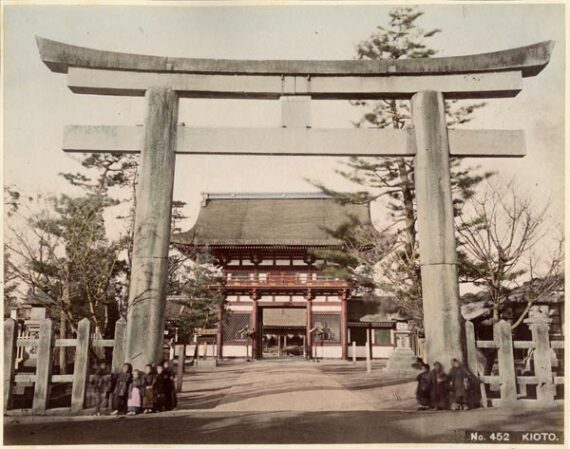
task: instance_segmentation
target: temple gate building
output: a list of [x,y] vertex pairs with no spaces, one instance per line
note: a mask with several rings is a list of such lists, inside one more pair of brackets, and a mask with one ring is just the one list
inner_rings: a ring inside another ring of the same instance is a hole
[[187,252],[197,247],[206,248],[224,269],[226,298],[225,306],[220,308],[216,352],[218,357],[247,357],[304,356],[312,358],[333,358],[344,359],[352,357],[352,341],[356,342],[357,357],[365,357],[365,343],[369,340],[372,357],[387,358],[393,350],[395,321],[386,313],[373,323],[362,323],[359,318],[382,311],[381,297],[374,301],[352,296],[354,287],[350,281],[334,277],[320,269],[315,250],[339,249],[343,243],[328,231],[336,229],[351,217],[356,218],[361,226],[372,228],[369,205],[340,205],[330,197],[319,193],[231,194],[210,193],[203,195],[203,200],[196,223],[191,230],[173,236],[172,243],[181,250]]

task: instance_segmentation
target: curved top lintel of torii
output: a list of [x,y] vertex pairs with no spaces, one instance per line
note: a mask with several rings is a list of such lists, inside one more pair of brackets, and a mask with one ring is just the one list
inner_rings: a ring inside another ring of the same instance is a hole
[[155,56],[106,51],[71,45],[36,36],[36,40],[42,61],[54,72],[67,73],[70,67],[126,71],[164,73],[185,73],[218,75],[225,74],[260,75],[311,76],[406,76],[468,74],[508,71],[520,71],[523,77],[535,76],[548,64],[555,41],[546,41],[527,46],[482,54],[418,59],[386,60],[251,60],[205,59]]

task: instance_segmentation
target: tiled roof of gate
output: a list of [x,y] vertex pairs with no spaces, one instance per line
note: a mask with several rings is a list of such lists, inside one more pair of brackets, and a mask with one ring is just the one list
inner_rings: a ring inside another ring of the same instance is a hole
[[342,242],[330,235],[327,229],[334,230],[354,217],[362,225],[372,228],[369,205],[341,205],[328,196],[319,193],[275,194],[257,194],[205,194],[196,224],[189,231],[172,236],[172,243],[219,246],[251,246],[260,245],[283,246],[337,246]]

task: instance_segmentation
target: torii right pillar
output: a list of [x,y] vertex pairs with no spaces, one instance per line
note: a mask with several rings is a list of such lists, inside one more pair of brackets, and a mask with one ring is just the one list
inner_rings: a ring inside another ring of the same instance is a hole
[[450,173],[449,152],[444,100],[442,93],[433,91],[420,91],[412,97],[412,117],[414,125],[417,151],[415,159],[415,183],[417,207],[418,233],[420,257],[426,350],[426,361],[431,364],[437,361],[441,362],[446,372],[451,366],[451,361],[454,357],[462,361],[461,327],[459,309],[459,292],[456,263],[457,261]]

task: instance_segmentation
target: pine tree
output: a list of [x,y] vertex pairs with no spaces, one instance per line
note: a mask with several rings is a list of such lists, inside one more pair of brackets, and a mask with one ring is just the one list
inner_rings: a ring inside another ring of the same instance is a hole
[[222,269],[216,265],[214,260],[206,249],[197,251],[185,260],[171,276],[169,287],[170,291],[181,296],[175,302],[185,307],[182,312],[175,320],[179,339],[187,342],[197,328],[210,328],[218,322],[218,309],[225,299]]
[[[421,277],[416,226],[414,171],[413,160],[395,157],[352,157],[337,174],[362,188],[354,193],[338,192],[318,182],[312,182],[315,186],[341,203],[369,204],[375,201],[381,202],[390,221],[379,244],[382,251],[363,251],[363,247],[369,249],[371,236],[365,234],[362,246],[354,245],[354,236],[347,232],[350,226],[335,231],[336,235],[344,240],[351,256],[345,255],[346,251],[328,252],[323,255],[337,265],[329,270],[339,270],[339,266],[344,268],[346,275],[368,289],[371,285],[396,298],[403,309],[421,324],[423,314],[422,309]],[[438,52],[427,45],[428,39],[442,31],[437,29],[425,31],[419,25],[418,20],[424,13],[414,7],[399,7],[390,11],[387,27],[381,26],[365,40],[359,43],[356,50],[358,59],[401,59],[426,58],[434,55]],[[364,111],[362,118],[353,125],[357,127],[403,129],[411,126],[410,102],[406,100],[381,100],[377,101],[359,101],[352,103]],[[465,200],[473,196],[476,185],[493,174],[490,173],[476,173],[474,167],[464,168],[459,159],[451,159],[453,203],[457,214]],[[452,127],[469,122],[477,109],[483,107],[485,103],[465,104],[454,101],[446,101],[447,126]],[[355,275],[358,270],[367,273],[368,282],[362,283],[362,279]]]
[[[134,228],[134,212],[136,205],[136,187],[138,179],[138,171],[139,159],[138,155],[119,153],[93,153],[83,155],[82,159],[79,161],[84,170],[76,173],[60,173],[71,185],[79,187],[87,194],[102,198],[107,208],[123,204],[128,207],[128,213],[124,216],[118,215],[117,219],[126,219],[126,232],[120,236],[114,244],[120,254],[116,264],[116,275],[109,289],[109,294],[114,296],[115,300],[109,311],[113,310],[109,328],[106,333],[111,333],[115,322],[121,315],[125,316],[127,306],[132,257],[132,247]],[[116,197],[123,196],[122,200]]]
[[[18,280],[17,265],[14,265],[14,256],[5,246],[4,251],[4,317],[6,318],[10,316],[10,309],[15,306],[18,298],[17,292],[18,288]],[[4,186],[4,210],[6,218],[12,217],[20,209],[21,193],[13,186]]]
[[75,173],[59,173],[73,186],[79,188],[79,196],[62,195],[45,197],[40,194],[24,198],[15,186],[5,190],[5,202],[9,207],[9,217],[19,221],[18,225],[9,225],[10,232],[6,242],[5,253],[10,269],[11,292],[16,296],[23,293],[18,285],[27,286],[31,294],[39,294],[48,301],[46,305],[52,312],[60,315],[59,332],[63,339],[67,328],[75,331],[77,322],[86,316],[91,320],[99,334],[106,337],[112,337],[115,322],[119,317],[118,292],[124,291],[127,264],[122,255],[127,247],[127,241],[123,238],[112,240],[108,238],[103,214],[110,208],[122,203],[111,194],[111,189],[127,187],[136,174],[137,162],[135,156],[118,154],[86,154],[80,161],[83,171]]
[[110,291],[119,269],[118,258],[121,246],[109,240],[106,235],[103,213],[109,203],[103,195],[89,195],[74,197],[61,195],[47,198],[47,204],[42,207],[41,198],[29,198],[35,212],[20,216],[21,221],[26,223],[26,228],[10,226],[5,248],[8,257],[12,278],[28,287],[31,294],[38,294],[46,301],[45,306],[61,316],[60,331],[64,334],[67,326],[75,331],[78,321],[87,316],[101,335],[108,335],[117,317],[113,312],[116,308],[114,296]]

